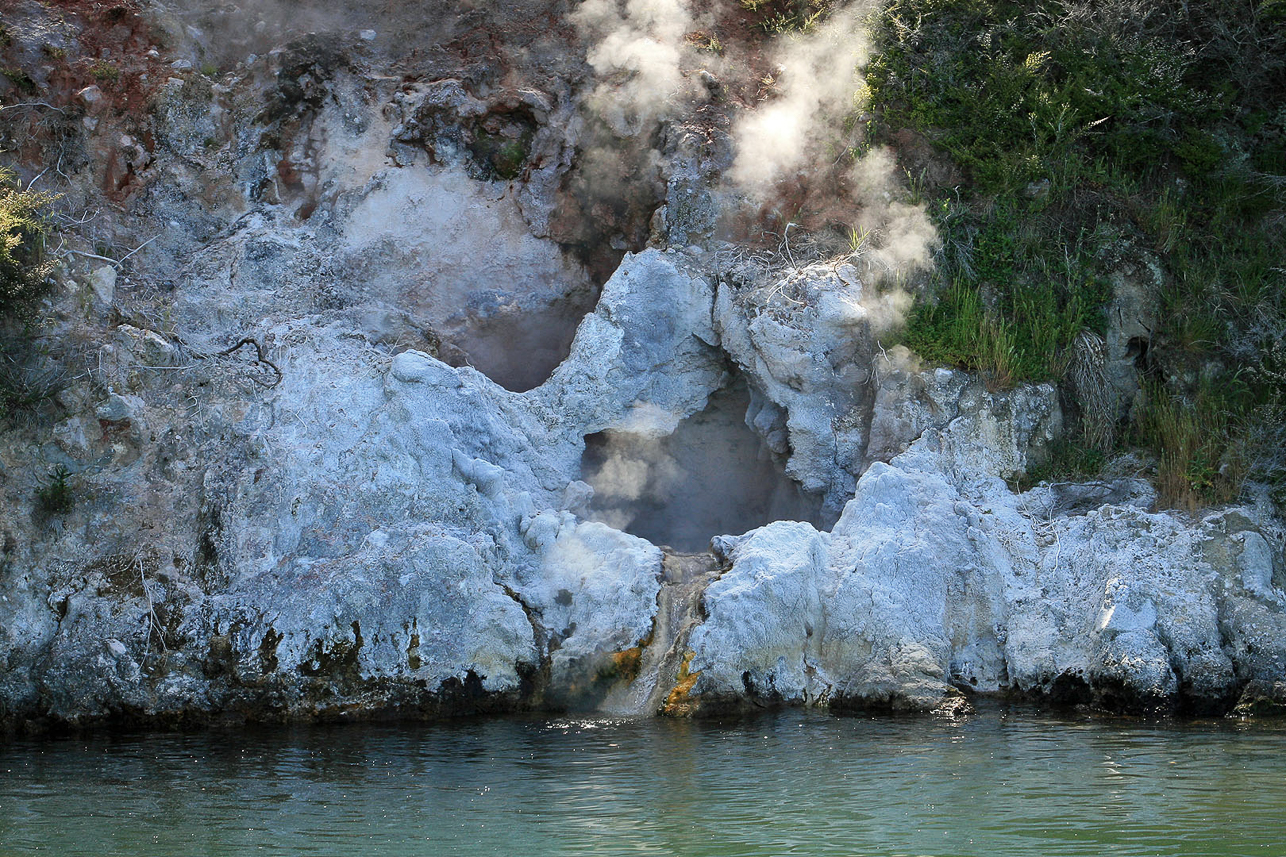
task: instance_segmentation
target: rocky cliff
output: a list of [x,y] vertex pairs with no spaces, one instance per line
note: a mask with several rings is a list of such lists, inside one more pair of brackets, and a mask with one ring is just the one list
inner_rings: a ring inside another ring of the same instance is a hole
[[[921,265],[915,206],[886,199],[887,165],[867,160],[869,188],[834,200],[875,237],[839,250],[783,223],[764,241],[786,197],[759,194],[747,171],[746,123],[796,98],[756,90],[775,57],[733,9],[708,21],[595,4],[313,10],[278,16],[220,9],[31,2],[5,3],[6,58],[25,65],[33,93],[5,93],[6,157],[27,183],[57,191],[61,270],[35,333],[12,356],[15,378],[48,394],[9,421],[0,442],[0,723],[29,726],[123,720],[153,724],[446,714],[536,708],[685,713],[774,704],[905,710],[958,709],[969,694],[1005,694],[1126,711],[1224,711],[1286,679],[1286,557],[1281,526],[1268,502],[1192,513],[1160,509],[1146,479],[1020,485],[1065,431],[1059,392],[1049,384],[1003,389],[887,344],[905,296],[897,273]],[[709,48],[713,31],[743,50],[735,61]],[[70,502],[45,503],[55,481]]]

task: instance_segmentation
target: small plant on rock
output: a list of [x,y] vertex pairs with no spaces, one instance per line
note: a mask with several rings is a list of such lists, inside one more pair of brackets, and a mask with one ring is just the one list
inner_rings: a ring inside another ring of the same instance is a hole
[[100,84],[114,84],[120,80],[121,74],[120,68],[110,61],[101,59],[90,63],[88,70],[92,77]]
[[36,92],[37,87],[33,79],[25,72],[19,69],[4,68],[0,69],[0,73],[23,94],[31,94]]
[[49,472],[47,483],[37,490],[37,502],[39,511],[47,515],[55,515],[67,513],[75,506],[75,500],[74,491],[70,482],[71,473],[65,466],[59,465]]

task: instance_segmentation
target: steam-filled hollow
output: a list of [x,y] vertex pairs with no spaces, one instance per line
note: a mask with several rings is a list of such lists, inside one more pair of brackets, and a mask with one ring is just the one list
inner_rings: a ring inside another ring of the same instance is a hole
[[[506,389],[521,392],[542,384],[567,355],[578,324],[593,307],[600,289],[574,254],[551,239],[534,236],[516,197],[504,184],[476,179],[458,167],[386,171],[357,207],[345,231],[347,258],[369,297],[401,313],[414,328],[422,331],[429,349],[452,366],[472,366]],[[425,349],[426,343],[410,339],[395,344]]]
[[820,526],[820,499],[805,493],[790,479],[759,436],[747,426],[745,418],[752,399],[743,380],[712,394],[705,409],[682,421],[672,434],[659,436],[625,431],[607,431],[587,436],[581,477],[595,489],[587,516],[648,540],[684,552],[706,551],[713,535],[740,534],[776,520],[801,520]]
[[584,287],[579,290],[557,295],[549,303],[524,306],[516,304],[494,306],[485,312],[462,313],[458,321],[445,323],[441,332],[442,340],[438,355],[448,364],[456,366],[468,365],[480,371],[501,386],[515,392],[523,392],[541,385],[568,355],[580,320],[592,309],[596,294],[592,288]]

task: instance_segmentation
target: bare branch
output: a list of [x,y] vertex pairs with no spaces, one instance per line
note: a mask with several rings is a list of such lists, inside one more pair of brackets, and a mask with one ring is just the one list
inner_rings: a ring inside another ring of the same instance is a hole
[[63,108],[56,107],[43,101],[34,101],[30,102],[25,102],[9,105],[0,106],[0,111],[26,107],[43,107],[59,113],[64,113]]
[[265,387],[274,387],[280,383],[284,376],[279,367],[266,356],[263,345],[252,338],[244,337],[231,347],[217,353],[216,356],[227,356],[247,345],[253,345],[256,351],[256,362],[265,365],[275,373],[276,379],[270,383],[257,378],[253,379]]

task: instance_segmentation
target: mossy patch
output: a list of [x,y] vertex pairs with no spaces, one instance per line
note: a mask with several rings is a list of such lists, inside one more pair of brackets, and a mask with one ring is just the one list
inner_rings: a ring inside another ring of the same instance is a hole
[[88,69],[90,74],[100,85],[112,85],[118,83],[122,74],[120,67],[111,61],[99,59],[89,62]]
[[479,128],[475,133],[469,149],[484,179],[490,180],[499,179],[509,181],[518,178],[522,173],[527,161],[531,139],[531,132],[524,132],[517,138],[505,136],[499,133],[491,133]]
[[298,670],[301,675],[311,678],[327,678],[350,683],[360,681],[359,655],[364,643],[359,623],[354,620],[352,627],[354,636],[352,640],[329,637],[314,640],[307,659],[299,664]]
[[277,671],[279,664],[277,653],[278,646],[283,638],[274,628],[270,626],[262,639],[258,648],[259,666],[261,673],[268,675]]
[[0,74],[5,78],[20,92],[24,94],[34,94],[38,88],[34,80],[24,71],[20,69],[10,68],[2,68]]
[[643,647],[637,646],[612,653],[607,662],[600,668],[595,680],[602,683],[613,684],[624,682],[628,683],[634,681],[637,677],[641,668]]

